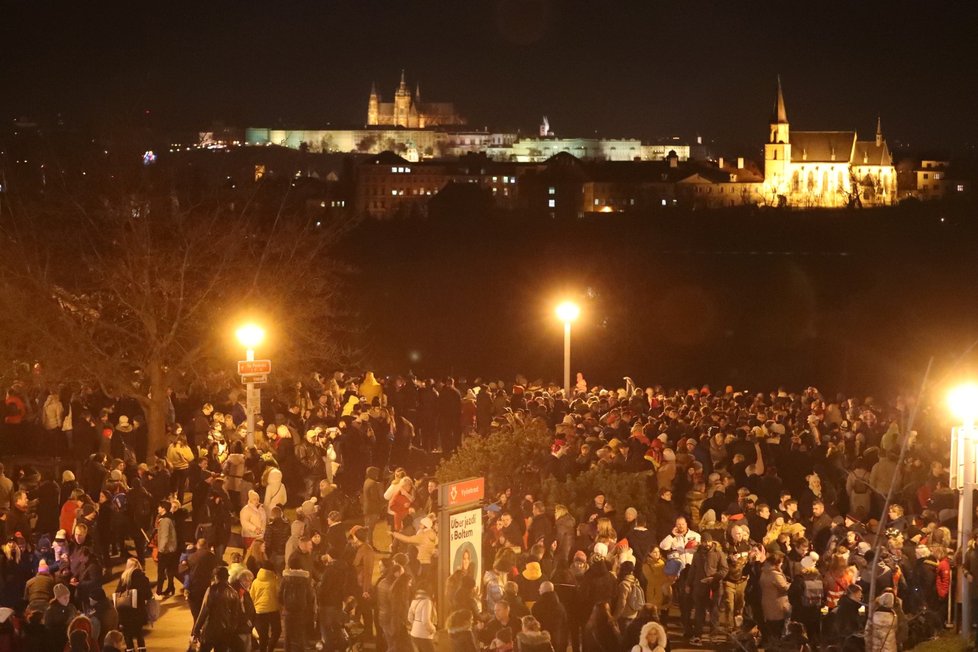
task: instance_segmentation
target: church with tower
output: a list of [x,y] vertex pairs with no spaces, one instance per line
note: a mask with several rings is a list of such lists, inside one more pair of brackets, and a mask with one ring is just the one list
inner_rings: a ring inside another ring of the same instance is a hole
[[879,117],[874,140],[860,140],[856,131],[790,131],[785,102],[779,76],[774,110],[770,123],[769,139],[764,148],[764,177],[763,192],[765,199],[774,204],[795,207],[817,207],[876,206],[893,204],[896,200],[896,173],[891,154],[883,137]]
[[410,91],[406,83],[404,71],[402,69],[400,83],[394,94],[393,102],[382,102],[374,83],[368,101],[367,126],[401,127],[408,128],[422,128],[452,125],[465,125],[467,121],[455,111],[454,102],[422,102],[420,84],[416,85],[414,93]]

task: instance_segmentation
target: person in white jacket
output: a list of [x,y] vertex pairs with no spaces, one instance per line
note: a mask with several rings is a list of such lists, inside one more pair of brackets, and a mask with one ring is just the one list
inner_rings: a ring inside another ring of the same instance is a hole
[[252,542],[256,539],[263,538],[265,528],[268,518],[265,506],[261,503],[259,494],[253,490],[248,491],[248,502],[240,511],[239,515],[241,527],[241,534],[243,541],[245,550],[249,549]]
[[[692,595],[687,589],[690,566],[697,548],[702,540],[699,533],[689,530],[685,517],[679,515],[672,530],[661,542],[659,546],[667,559],[680,561],[681,570],[674,589],[678,593],[681,618],[684,628],[690,628],[691,622]],[[691,633],[687,631],[687,637]]]
[[409,607],[408,618],[410,625],[410,635],[418,652],[434,652],[434,638],[436,630],[436,613],[434,604],[429,595],[424,589],[418,589]]
[[634,645],[631,652],[665,652],[667,643],[667,637],[665,629],[657,622],[651,621],[642,626],[638,645]]
[[288,499],[286,488],[282,481],[282,473],[280,469],[276,468],[271,468],[268,473],[264,499],[264,505],[266,512],[270,514],[273,507],[277,505],[284,507]]

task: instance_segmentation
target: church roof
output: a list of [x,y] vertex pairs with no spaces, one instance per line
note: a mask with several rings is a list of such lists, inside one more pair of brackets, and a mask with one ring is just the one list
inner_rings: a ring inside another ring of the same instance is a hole
[[892,159],[885,140],[878,147],[875,140],[871,141],[856,141],[852,160],[852,164],[857,165],[864,165],[885,166],[892,165]]
[[849,162],[856,139],[856,131],[792,131],[790,137],[792,162]]

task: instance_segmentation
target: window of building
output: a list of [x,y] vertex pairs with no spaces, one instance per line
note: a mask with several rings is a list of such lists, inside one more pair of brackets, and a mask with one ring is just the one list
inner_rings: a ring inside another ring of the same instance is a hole
[[957,187],[957,192],[963,192],[964,190],[964,184],[958,184]]
[[555,199],[549,199],[548,202],[548,207],[551,208],[555,208]]
[[551,195],[555,195],[555,187],[552,187],[552,186],[548,188],[548,194]]
[[596,198],[593,200],[594,206],[599,206],[600,204],[600,199]]
[[923,179],[929,179],[929,175],[928,173],[924,173],[923,175]]

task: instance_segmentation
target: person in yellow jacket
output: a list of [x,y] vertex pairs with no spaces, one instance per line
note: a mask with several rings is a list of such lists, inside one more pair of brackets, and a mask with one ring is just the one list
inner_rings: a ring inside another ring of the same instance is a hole
[[259,648],[262,652],[274,650],[281,635],[281,621],[279,599],[279,577],[275,574],[270,565],[266,563],[259,569],[258,574],[252,584],[249,592],[255,607],[256,617],[255,627],[259,637]]
[[653,547],[643,563],[642,571],[646,581],[646,603],[651,605],[655,613],[665,613],[671,603],[672,591],[671,587],[675,579],[667,576],[665,572],[665,562],[660,548]]
[[360,385],[358,391],[359,395],[365,399],[367,405],[372,405],[375,398],[377,399],[379,405],[383,405],[383,386],[377,381],[373,372],[367,371],[363,381]]
[[186,438],[183,434],[179,434],[173,442],[167,447],[166,454],[166,459],[173,470],[171,477],[171,488],[176,494],[181,503],[183,503],[184,490],[187,482],[189,465],[194,459],[194,455],[192,450],[188,444]]

